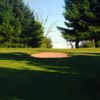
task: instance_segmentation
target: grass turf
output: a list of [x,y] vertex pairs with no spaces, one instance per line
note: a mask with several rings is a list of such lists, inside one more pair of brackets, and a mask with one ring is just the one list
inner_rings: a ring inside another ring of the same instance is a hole
[[[4,49],[0,49],[0,100],[99,100],[100,98],[100,49],[93,49],[95,48],[87,49],[73,49],[69,50],[47,49],[20,49],[8,49],[2,48]],[[52,58],[54,59],[47,58],[49,59],[41,58],[34,58],[30,57],[30,53],[31,54],[39,52],[45,52],[43,51],[48,51],[67,52],[72,56],[68,58]]]

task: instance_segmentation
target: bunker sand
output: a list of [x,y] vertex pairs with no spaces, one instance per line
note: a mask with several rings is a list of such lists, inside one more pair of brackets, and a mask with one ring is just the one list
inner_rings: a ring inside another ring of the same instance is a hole
[[70,57],[69,54],[61,52],[43,52],[39,53],[33,54],[30,56],[37,58],[63,58]]

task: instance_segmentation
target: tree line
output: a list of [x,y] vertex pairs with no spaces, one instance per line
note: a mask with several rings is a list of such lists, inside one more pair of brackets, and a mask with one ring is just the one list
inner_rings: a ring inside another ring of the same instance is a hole
[[59,26],[57,27],[60,31],[65,39],[67,39],[67,41],[71,42],[75,42],[75,47],[78,48],[79,48],[79,42],[84,40],[85,41],[91,41],[93,42],[95,47],[100,47],[100,0],[64,0],[65,4],[64,8],[65,10],[63,14],[64,18],[65,18],[66,22],[65,21],[66,28],[60,27]]
[[31,11],[28,5],[24,5],[26,4],[22,1],[24,0],[0,0],[0,47],[39,47],[43,46],[44,41],[48,41],[49,43],[48,42],[48,47],[51,47],[51,40],[46,37],[44,37],[43,32],[44,34],[44,29],[42,25],[39,21],[35,20],[35,17],[34,12]]

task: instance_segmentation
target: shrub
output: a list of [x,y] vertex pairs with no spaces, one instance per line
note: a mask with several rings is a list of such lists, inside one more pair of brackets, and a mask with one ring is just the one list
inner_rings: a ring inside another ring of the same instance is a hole
[[81,47],[85,48],[89,47],[87,48],[90,48],[94,47],[94,42],[92,41],[86,41],[82,43],[81,46]]

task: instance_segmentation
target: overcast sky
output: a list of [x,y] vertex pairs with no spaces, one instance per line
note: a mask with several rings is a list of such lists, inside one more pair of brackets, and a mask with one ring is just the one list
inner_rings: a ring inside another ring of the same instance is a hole
[[56,48],[66,48],[67,46],[66,41],[62,38],[61,34],[57,28],[55,27],[59,26],[64,27],[64,18],[62,14],[64,11],[64,7],[63,9],[64,4],[64,0],[24,0],[25,3],[28,4],[31,10],[35,11],[35,13],[37,13],[42,17],[39,19],[44,20],[48,17],[46,16],[50,16],[48,18],[48,20],[45,26],[45,31],[47,31],[49,27],[50,27],[52,23],[55,23],[55,25],[53,25],[52,31],[53,32],[49,33],[48,37],[50,37],[53,43],[53,47]]

